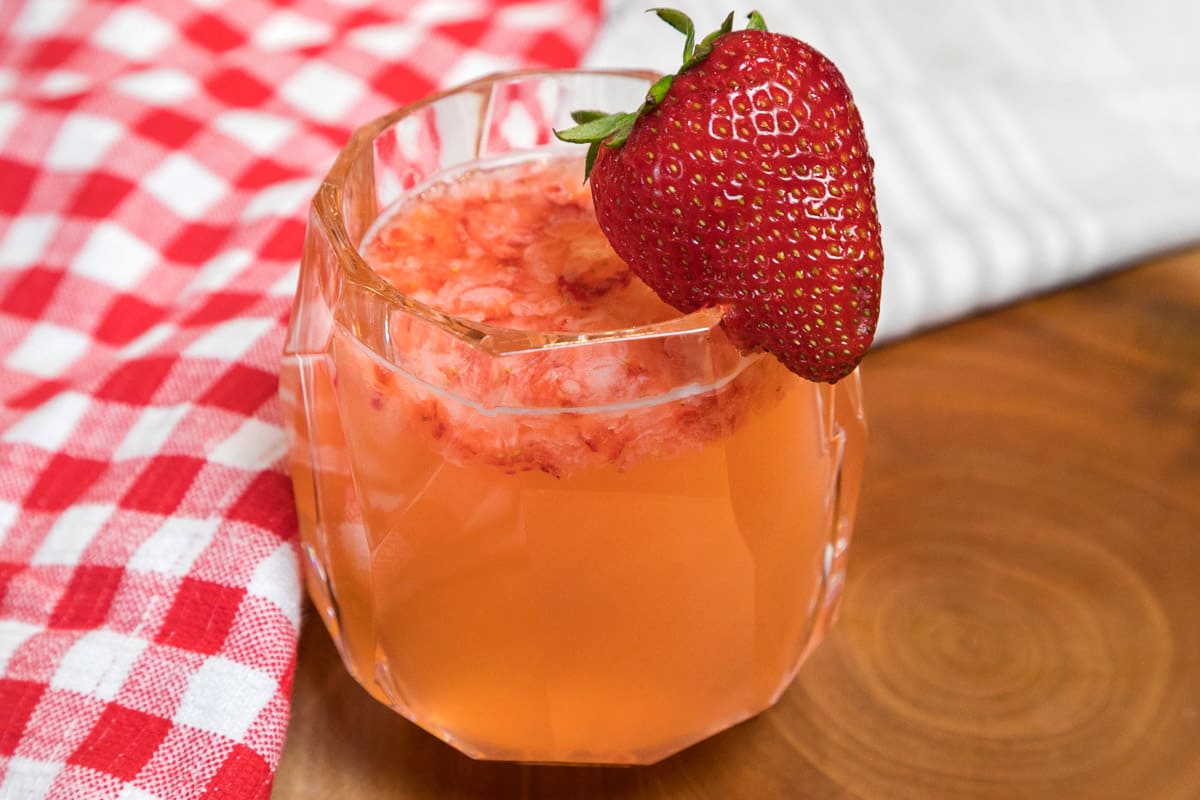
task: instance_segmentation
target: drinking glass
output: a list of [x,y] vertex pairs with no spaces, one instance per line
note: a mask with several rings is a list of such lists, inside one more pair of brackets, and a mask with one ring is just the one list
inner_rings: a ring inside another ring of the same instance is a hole
[[[628,764],[653,762],[772,706],[837,613],[866,440],[858,372],[833,385],[808,382],[790,373],[769,355],[742,352],[724,333],[719,306],[626,330],[578,332],[506,329],[458,318],[397,291],[365,261],[361,246],[382,214],[432,182],[476,166],[582,153],[552,137],[576,108],[635,108],[653,76],[619,71],[539,71],[494,75],[399,110],[360,128],[342,151],[312,201],[296,297],[282,363],[281,388],[308,592],[352,676],[377,699],[471,757],[532,762]],[[570,396],[545,390],[549,378],[580,389]]]

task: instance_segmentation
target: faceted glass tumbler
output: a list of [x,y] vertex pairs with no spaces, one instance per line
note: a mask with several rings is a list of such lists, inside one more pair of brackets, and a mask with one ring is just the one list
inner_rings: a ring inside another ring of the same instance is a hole
[[[361,244],[381,214],[428,183],[475,165],[582,153],[552,137],[577,108],[633,108],[642,98],[652,76],[629,72],[553,71],[495,75],[396,111],[357,130],[323,182],[311,206],[296,298],[282,362],[281,389],[308,590],[350,673],[376,698],[471,757],[536,762],[626,764],[654,762],[773,705],[836,614],[860,480],[866,437],[858,372],[833,385],[810,383],[787,372],[770,356],[740,351],[724,334],[717,307],[639,328],[587,333],[503,329],[447,315],[395,290],[363,259]],[[542,390],[546,375],[577,382],[586,399],[567,400]]]

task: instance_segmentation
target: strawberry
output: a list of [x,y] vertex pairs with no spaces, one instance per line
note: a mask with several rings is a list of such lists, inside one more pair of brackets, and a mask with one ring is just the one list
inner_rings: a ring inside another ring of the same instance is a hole
[[643,105],[635,113],[574,112],[576,127],[555,133],[565,141],[590,144],[587,167],[597,220],[616,253],[667,302],[684,313],[711,305],[725,306],[724,328],[741,347],[768,350],[794,372],[810,380],[834,382],[853,371],[867,350],[876,330],[882,272],[882,252],[870,158],[860,116],[842,75],[826,57],[798,39],[768,31],[760,14],[752,11],[746,30],[732,31],[732,13],[718,30],[696,45],[692,20],[676,10],[654,9],[658,16],[686,35],[683,68],[653,84]]

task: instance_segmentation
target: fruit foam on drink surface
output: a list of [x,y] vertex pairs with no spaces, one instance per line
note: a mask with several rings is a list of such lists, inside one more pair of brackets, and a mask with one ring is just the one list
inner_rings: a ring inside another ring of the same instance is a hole
[[590,191],[582,181],[582,166],[579,158],[561,158],[519,163],[487,169],[475,168],[450,180],[439,182],[405,199],[363,248],[373,267],[399,291],[446,313],[473,321],[517,329],[573,332],[618,329],[664,321],[680,315],[634,275],[613,250],[596,223]]
[[[405,329],[392,335],[405,340],[405,351],[422,353],[421,368],[451,395],[511,409],[616,407],[611,414],[480,415],[433,392],[413,405],[433,446],[455,463],[482,462],[508,470],[538,469],[561,477],[579,468],[613,464],[623,469],[648,456],[662,457],[698,447],[726,433],[747,412],[753,393],[769,399],[773,393],[760,391],[764,382],[785,380],[781,371],[758,356],[743,357],[733,348],[689,348],[668,337],[553,349],[534,357],[513,359],[502,368],[503,390],[483,398],[498,375],[494,364],[475,350],[450,340],[442,331],[403,322]],[[602,332],[655,324],[678,318],[681,313],[665,303],[617,257],[596,223],[590,193],[582,181],[582,159],[568,156],[472,169],[417,191],[390,212],[364,242],[363,253],[376,271],[398,290],[440,311],[476,322],[527,331]],[[380,404],[389,392],[390,375],[378,372]],[[696,383],[697,374],[717,376],[710,384]]]

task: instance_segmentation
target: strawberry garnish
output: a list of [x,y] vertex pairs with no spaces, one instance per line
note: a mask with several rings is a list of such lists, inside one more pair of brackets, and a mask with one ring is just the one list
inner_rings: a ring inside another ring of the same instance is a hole
[[664,300],[684,313],[715,304],[726,308],[722,324],[733,339],[748,349],[763,348],[807,380],[834,382],[853,371],[872,342],[877,322],[883,261],[870,157],[861,119],[845,81],[832,62],[803,41],[767,30],[760,14],[752,12],[746,30],[732,31],[732,13],[719,29],[696,45],[692,20],[677,10],[655,9],[658,16],[686,35],[682,69],[655,82],[638,111],[612,114],[595,111],[574,112],[576,127],[556,132],[565,141],[590,144],[587,168],[597,219],[614,250]]

